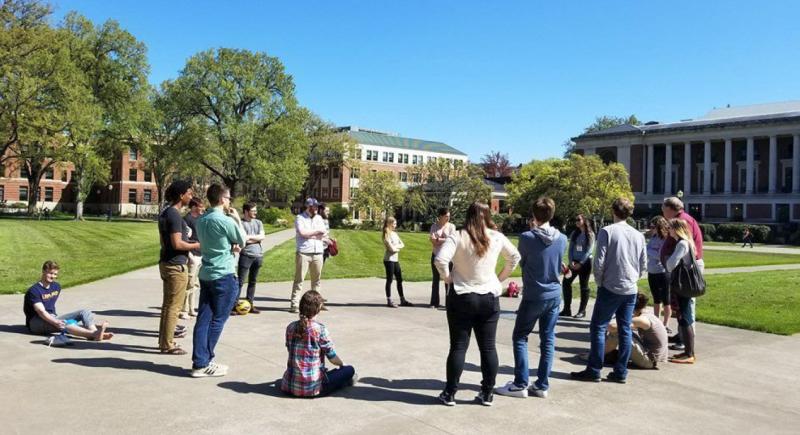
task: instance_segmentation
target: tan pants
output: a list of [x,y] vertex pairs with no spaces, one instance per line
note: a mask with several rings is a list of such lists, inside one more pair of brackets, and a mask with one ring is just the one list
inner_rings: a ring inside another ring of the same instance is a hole
[[[646,350],[635,337],[632,342],[631,350],[630,363],[636,367],[642,369],[650,369],[654,368],[654,363],[647,354]],[[606,353],[618,348],[619,338],[617,333],[608,333],[606,339]]]
[[159,348],[162,350],[167,350],[175,347],[174,334],[178,313],[184,302],[188,279],[188,269],[187,265],[176,265],[165,263],[159,263],[159,269],[163,285],[163,297],[159,330]]
[[295,274],[291,297],[291,307],[295,308],[299,306],[299,301],[302,291],[302,284],[309,269],[311,273],[310,279],[311,283],[311,290],[319,291],[322,268],[323,268],[323,254],[302,254],[297,251],[295,259]]
[[196,310],[198,304],[200,284],[199,283],[199,274],[202,258],[201,256],[195,256],[190,253],[189,255],[188,272],[188,281],[186,289],[186,293],[183,306],[182,311],[189,313]]

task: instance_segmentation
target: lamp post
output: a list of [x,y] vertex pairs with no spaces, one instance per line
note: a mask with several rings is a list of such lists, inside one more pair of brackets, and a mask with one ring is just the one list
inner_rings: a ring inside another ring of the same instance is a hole
[[112,214],[111,203],[113,199],[113,195],[112,193],[113,189],[113,185],[108,183],[107,187],[108,191],[107,204],[107,221],[110,221],[111,219]]

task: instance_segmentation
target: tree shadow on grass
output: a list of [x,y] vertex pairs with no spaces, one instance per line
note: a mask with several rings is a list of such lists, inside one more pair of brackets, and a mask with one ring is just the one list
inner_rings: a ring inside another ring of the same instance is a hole
[[[112,310],[93,311],[96,315],[107,316],[135,317],[160,317],[160,311],[158,312],[134,310],[110,309]],[[160,310],[160,306],[156,308]]]
[[189,377],[189,371],[185,368],[181,367],[155,363],[150,361],[128,360],[120,358],[104,357],[98,358],[65,358],[53,359],[52,362],[59,363],[68,363],[86,367],[97,368],[111,368],[125,370],[132,370],[147,371],[160,374],[167,376],[182,377]]
[[229,382],[224,382],[217,384],[217,386],[223,388],[242,394],[260,394],[268,396],[276,397],[291,398],[292,396],[286,394],[281,391],[279,386],[282,379],[278,379],[274,381],[258,384],[252,384],[250,383],[233,381]]

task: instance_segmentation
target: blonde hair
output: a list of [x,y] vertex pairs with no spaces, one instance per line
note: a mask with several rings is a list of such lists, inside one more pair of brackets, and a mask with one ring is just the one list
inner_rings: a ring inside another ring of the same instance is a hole
[[390,233],[392,230],[391,225],[395,223],[396,223],[396,219],[392,216],[388,216],[384,221],[383,226],[383,237],[386,242],[387,240],[388,242]]
[[688,224],[683,220],[678,218],[674,218],[669,220],[669,226],[675,233],[679,240],[683,240],[687,241],[692,251],[696,253],[696,249],[691,230],[689,228]]

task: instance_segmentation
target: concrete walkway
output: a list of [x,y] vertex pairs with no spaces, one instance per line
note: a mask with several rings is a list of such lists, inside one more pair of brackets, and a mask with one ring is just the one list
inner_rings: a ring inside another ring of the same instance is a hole
[[736,252],[757,253],[786,254],[800,255],[800,248],[794,247],[788,247],[784,245],[763,245],[752,248],[749,247],[743,248],[739,245],[732,244],[728,246],[726,245],[723,246],[719,245],[703,245],[703,250],[732,251]]
[[[283,397],[272,384],[281,377],[287,360],[282,331],[297,316],[286,313],[291,283],[260,284],[256,301],[263,314],[230,318],[217,350],[217,360],[232,367],[226,378],[190,379],[190,356],[164,356],[156,350],[162,284],[155,269],[149,268],[65,290],[58,304],[61,312],[87,306],[109,322],[116,335],[111,342],[97,343],[76,340],[71,348],[47,348],[42,337],[27,334],[23,324],[22,295],[0,296],[0,346],[3,350],[4,373],[0,380],[0,426],[3,433],[285,433],[597,433],[628,432],[657,428],[669,432],[718,433],[796,433],[800,420],[798,377],[800,370],[800,336],[786,337],[708,325],[698,325],[698,364],[689,367],[666,364],[652,371],[631,370],[627,386],[609,383],[585,384],[568,380],[568,373],[584,366],[575,355],[588,349],[588,321],[562,318],[558,326],[550,399],[496,397],[494,408],[481,407],[472,401],[480,383],[479,358],[474,341],[470,349],[455,409],[439,405],[435,398],[444,385],[448,335],[445,312],[424,307],[385,309],[382,279],[323,280],[323,289],[331,309],[319,317],[329,328],[342,360],[356,367],[361,382],[331,397],[311,401]],[[498,385],[511,379],[513,372],[511,335],[518,299],[503,298],[497,345],[501,364]],[[406,283],[408,299],[421,304],[429,299],[429,283]],[[533,335],[530,350],[531,366],[537,367],[539,338]],[[190,351],[191,338],[185,338],[181,344]]]

